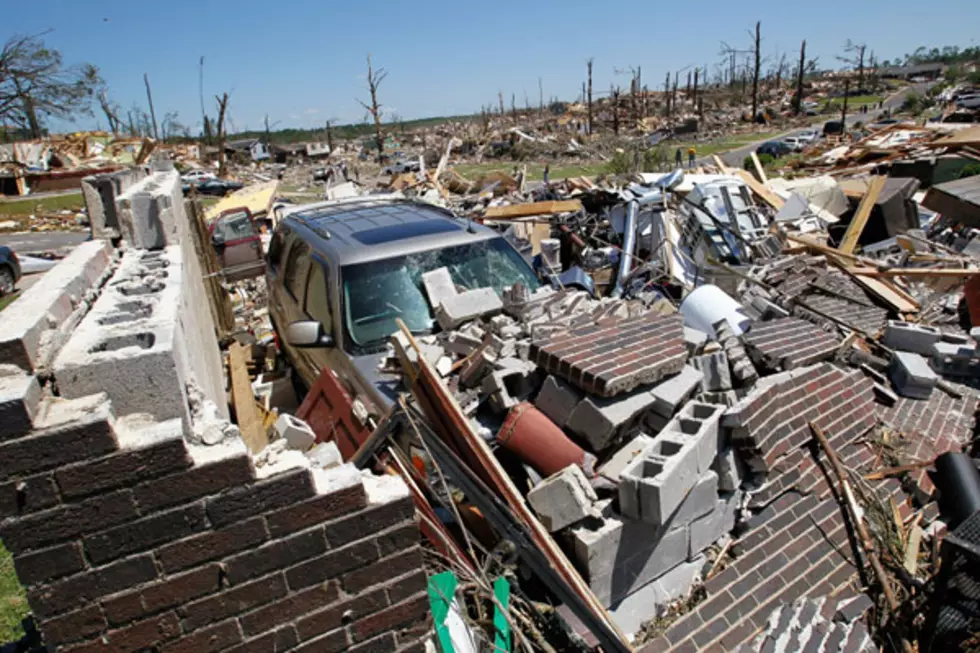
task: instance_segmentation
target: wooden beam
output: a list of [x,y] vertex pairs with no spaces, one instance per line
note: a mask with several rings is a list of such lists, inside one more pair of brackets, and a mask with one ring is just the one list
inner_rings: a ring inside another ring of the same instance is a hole
[[880,270],[875,268],[850,268],[849,271],[853,274],[869,277],[892,277],[897,276],[920,277],[968,277],[980,274],[980,269],[936,268],[893,268],[884,270]]
[[759,182],[752,174],[745,170],[733,170],[734,174],[743,180],[757,196],[770,206],[777,211],[783,207],[785,201],[766,186]]
[[713,162],[722,174],[730,174],[730,170],[725,164],[722,160],[716,153],[711,156]]
[[759,181],[764,185],[768,184],[768,179],[763,167],[756,153],[751,151],[750,157],[757,174]]
[[886,176],[877,176],[872,179],[867,191],[860,203],[856,212],[849,225],[838,250],[849,255],[853,252],[869,218],[872,210],[885,184]]
[[229,351],[229,364],[231,380],[233,404],[237,422],[242,438],[246,445],[253,454],[258,453],[268,445],[269,441],[263,425],[263,421],[256,405],[252,388],[246,365],[246,359],[250,350],[236,341],[231,344]]
[[547,201],[503,206],[489,207],[484,214],[485,219],[498,219],[503,220],[542,215],[577,212],[583,208],[580,200],[564,200],[562,201]]

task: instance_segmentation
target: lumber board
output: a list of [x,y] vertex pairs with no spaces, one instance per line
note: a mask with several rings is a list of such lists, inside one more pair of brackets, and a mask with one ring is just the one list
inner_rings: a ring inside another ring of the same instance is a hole
[[868,277],[892,277],[897,276],[920,277],[968,277],[980,274],[980,269],[972,268],[968,269],[954,268],[894,268],[883,270],[868,268],[850,268],[852,273]]
[[872,179],[867,191],[861,201],[855,214],[850,223],[838,249],[840,251],[847,254],[852,254],[869,218],[872,210],[885,184],[886,178],[882,176],[877,176]]
[[764,185],[768,184],[768,178],[760,161],[756,153],[757,152],[751,152],[750,155],[753,165],[757,173],[759,181]]
[[757,196],[770,206],[777,211],[783,207],[785,201],[765,185],[761,183],[750,173],[744,170],[734,170],[735,175],[742,179]]
[[729,169],[722,160],[716,153],[711,156],[713,162],[722,174],[731,174]]
[[484,217],[488,219],[510,219],[533,216],[581,211],[582,205],[579,200],[563,200],[561,201],[548,201],[491,207],[487,208]]
[[258,453],[268,445],[268,438],[263,424],[263,420],[256,405],[250,379],[246,367],[246,358],[250,350],[236,341],[229,347],[229,365],[231,378],[232,396],[237,422],[243,441],[252,453]]

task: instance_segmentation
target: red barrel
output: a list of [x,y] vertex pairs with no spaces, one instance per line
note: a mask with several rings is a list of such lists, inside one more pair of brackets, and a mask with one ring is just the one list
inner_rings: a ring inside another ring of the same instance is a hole
[[549,476],[572,464],[581,466],[588,476],[592,476],[594,457],[570,440],[560,428],[530,403],[523,402],[511,409],[497,435],[497,439],[503,447],[515,454],[545,477]]

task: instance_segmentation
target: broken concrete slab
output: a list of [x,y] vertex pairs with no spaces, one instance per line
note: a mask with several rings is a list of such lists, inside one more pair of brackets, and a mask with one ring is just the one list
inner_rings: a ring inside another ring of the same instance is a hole
[[928,399],[938,380],[937,376],[923,356],[905,351],[896,351],[892,357],[889,369],[889,375],[898,393],[903,396],[918,399]]
[[586,396],[577,404],[569,416],[566,423],[569,430],[588,442],[594,451],[601,451],[617,439],[628,436],[641,427],[645,413],[649,411],[655,400],[654,396],[647,390],[638,390],[624,396],[606,399]]
[[598,475],[614,484],[618,484],[623,471],[636,457],[640,455],[654,443],[654,437],[641,433],[617,450],[598,470]]
[[458,295],[456,288],[447,267],[441,267],[422,274],[422,282],[431,307],[438,308],[447,299]]
[[527,495],[528,502],[538,515],[543,525],[551,532],[557,532],[589,516],[597,515],[594,505],[598,498],[578,464],[569,466],[547,478],[533,488]]
[[495,314],[503,310],[503,304],[500,298],[492,288],[479,288],[460,293],[453,296],[444,298],[435,311],[436,318],[441,328],[445,330],[453,329],[464,323],[481,317]]
[[942,333],[938,328],[920,324],[913,324],[899,320],[888,320],[882,343],[891,349],[915,353],[925,356],[931,356],[933,345],[941,341]]
[[671,526],[674,528],[688,524],[710,513],[715,509],[718,498],[719,480],[718,474],[710,470],[700,477],[670,519]]
[[183,203],[182,182],[176,170],[165,172],[157,172],[143,179],[125,191],[116,198],[116,211],[121,235],[126,242],[136,249],[160,249],[167,246],[178,244],[179,240],[177,223]]
[[654,397],[653,411],[664,417],[670,418],[695,391],[703,381],[704,376],[701,371],[686,364],[679,374],[660,383],[649,391]]
[[535,406],[558,426],[564,429],[570,416],[582,398],[580,394],[569,385],[553,376],[549,375],[545,380],[534,402]]

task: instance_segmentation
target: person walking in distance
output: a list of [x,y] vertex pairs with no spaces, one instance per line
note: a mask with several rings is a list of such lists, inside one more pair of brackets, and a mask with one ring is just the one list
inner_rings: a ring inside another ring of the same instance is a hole
[[677,168],[681,168],[683,164],[682,153],[680,148],[678,146],[675,153],[675,165]]
[[695,165],[696,155],[696,148],[692,145],[688,150],[688,167],[692,169]]

